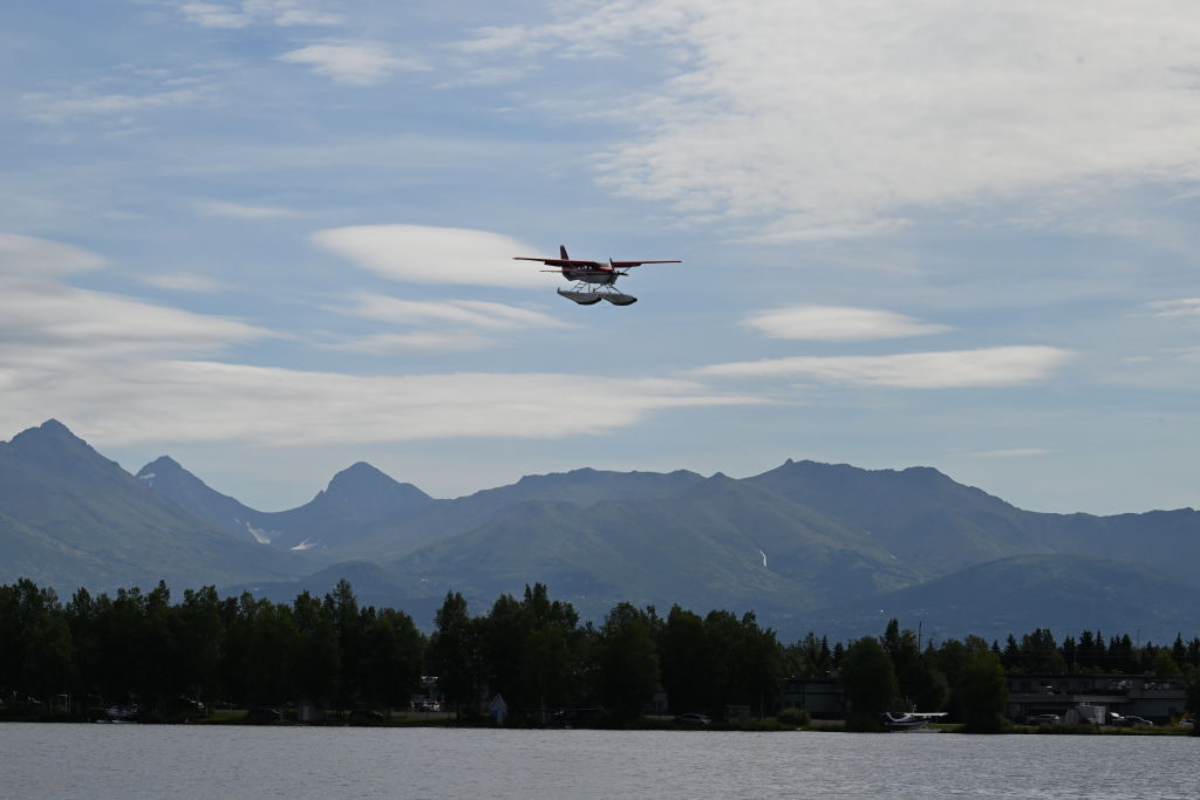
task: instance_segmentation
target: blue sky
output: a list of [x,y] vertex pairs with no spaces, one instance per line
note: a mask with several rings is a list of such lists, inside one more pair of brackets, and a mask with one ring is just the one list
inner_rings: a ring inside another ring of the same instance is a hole
[[[1200,8],[1189,2],[799,2],[691,0],[400,3],[371,0],[94,0],[80,4],[8,3],[0,13],[0,182],[0,438],[54,417],[131,470],[166,452],[216,488],[266,511],[301,504],[357,459],[443,498],[575,466],[753,475],[795,457],[881,468],[930,465],[1029,509],[1105,513],[1198,505],[1194,454],[1200,450],[1200,240]],[[563,281],[511,256],[553,254],[560,243],[580,257],[682,259],[684,264],[643,267],[620,283],[638,305],[578,307],[553,294]]]

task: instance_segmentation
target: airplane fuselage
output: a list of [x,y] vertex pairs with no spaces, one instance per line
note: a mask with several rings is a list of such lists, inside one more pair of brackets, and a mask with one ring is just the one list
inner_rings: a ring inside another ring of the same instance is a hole
[[620,273],[608,265],[598,262],[579,267],[564,267],[562,273],[565,280],[572,281],[580,281],[591,284],[608,285],[614,285]]

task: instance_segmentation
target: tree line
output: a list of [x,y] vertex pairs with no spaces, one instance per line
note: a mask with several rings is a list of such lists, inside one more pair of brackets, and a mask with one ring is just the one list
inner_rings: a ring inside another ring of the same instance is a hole
[[500,595],[486,614],[472,615],[461,593],[448,593],[427,636],[404,611],[360,605],[349,582],[344,580],[322,598],[303,591],[288,605],[244,594],[222,598],[212,586],[186,591],[176,603],[164,582],[147,593],[135,588],[95,596],[81,588],[64,604],[52,590],[23,579],[0,587],[0,700],[51,703],[57,697],[100,698],[106,704],[138,703],[141,708],[161,711],[222,701],[235,707],[276,706],[303,698],[323,709],[403,708],[421,688],[423,675],[435,677],[446,704],[467,717],[478,713],[481,697],[501,694],[514,712],[564,708],[601,708],[616,720],[637,717],[661,687],[675,712],[697,711],[721,720],[736,705],[757,716],[775,713],[788,682],[837,677],[858,723],[867,728],[885,710],[949,711],[978,730],[997,727],[1006,705],[1008,674],[1092,672],[1186,676],[1200,685],[1200,638],[1164,646],[1134,644],[1126,634],[1108,638],[1089,630],[1058,643],[1048,629],[991,643],[977,637],[924,644],[892,619],[882,636],[834,643],[813,634],[785,645],[753,615],[714,610],[703,616],[674,605],[666,615],[625,602],[614,606],[599,625],[583,621],[570,603],[551,599],[545,585],[526,586],[523,596]]

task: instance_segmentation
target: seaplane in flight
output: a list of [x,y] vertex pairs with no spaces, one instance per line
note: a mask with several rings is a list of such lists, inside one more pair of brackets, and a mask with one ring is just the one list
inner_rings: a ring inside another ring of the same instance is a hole
[[592,305],[604,300],[618,306],[626,306],[637,302],[637,297],[617,291],[614,286],[619,276],[628,275],[627,270],[644,264],[681,263],[681,260],[656,260],[616,261],[611,258],[605,261],[571,259],[565,247],[560,245],[560,258],[530,257],[514,257],[515,260],[539,261],[553,269],[542,271],[558,273],[575,284],[569,290],[557,289],[557,293],[581,305]]

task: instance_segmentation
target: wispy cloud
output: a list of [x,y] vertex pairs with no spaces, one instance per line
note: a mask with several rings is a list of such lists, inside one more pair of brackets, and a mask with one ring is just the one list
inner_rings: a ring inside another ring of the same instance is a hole
[[356,226],[317,231],[311,238],[314,244],[353,262],[358,266],[392,280],[408,282],[438,284],[461,284],[521,288],[546,286],[546,276],[529,267],[514,263],[511,257],[531,252],[535,249],[507,235],[477,230],[400,224],[386,225]]
[[80,248],[58,242],[6,233],[0,233],[0,278],[30,277],[45,281],[53,278],[100,268],[105,264],[105,260],[96,254]]
[[973,458],[988,459],[1006,459],[1038,457],[1055,453],[1056,451],[1044,448],[1010,448],[975,452],[971,454]]
[[1012,386],[1033,383],[1048,378],[1072,356],[1069,351],[1049,346],[1012,346],[970,350],[912,353],[882,356],[813,357],[803,356],[712,365],[693,371],[696,375],[738,378],[803,378],[825,383],[915,389],[929,389]]
[[175,291],[198,293],[213,293],[229,289],[228,285],[203,276],[186,273],[175,273],[171,274],[149,275],[141,278],[142,282],[159,288]]
[[[103,259],[78,248],[27,237],[2,235],[0,243],[0,429],[16,430],[51,413],[89,430],[89,438],[105,443],[232,441],[273,445],[384,442],[467,437],[561,438],[633,425],[660,410],[761,403],[757,398],[716,391],[695,380],[527,372],[365,376],[215,362],[207,358],[238,345],[278,334],[240,321],[187,312],[116,295],[67,286],[60,279],[69,273],[100,267]],[[471,330],[381,335],[327,345],[334,349],[387,352],[475,348],[508,325],[558,324],[538,313],[494,303],[451,302],[403,305],[410,318],[469,321]]]
[[840,306],[794,305],[756,313],[742,323],[772,338],[819,341],[861,341],[935,334],[951,330],[949,326],[922,322],[911,317],[888,311]]
[[278,56],[279,61],[307,65],[316,73],[337,83],[361,86],[367,86],[379,83],[402,71],[424,71],[431,68],[420,59],[399,57],[392,54],[386,44],[341,42],[310,45]]
[[186,21],[201,27],[223,29],[242,29],[257,23],[268,23],[284,27],[299,26],[324,26],[340,24],[344,19],[340,15],[323,11],[320,3],[312,0],[243,0],[233,3],[185,2],[178,6]]
[[85,88],[79,88],[65,94],[31,93],[21,96],[21,113],[30,118],[48,124],[58,123],[66,119],[84,116],[119,115],[159,108],[193,105],[211,100],[211,93],[204,86],[138,94],[101,94]]
[[547,24],[487,28],[459,48],[494,63],[523,62],[531,57],[626,57],[630,50],[671,53],[673,76],[621,101],[624,116],[638,126],[635,135],[609,149],[601,164],[608,185],[623,195],[672,204],[684,215],[760,219],[764,238],[786,241],[826,236],[858,236],[896,229],[919,210],[1080,190],[1200,179],[1200,106],[1195,101],[1196,30],[1200,30],[1200,6],[1154,0],[1134,8],[1086,3],[985,2],[962,5],[926,0],[903,3],[757,3],[751,9],[722,0],[649,0],[642,2],[560,4],[558,18]]
[[1200,298],[1183,298],[1175,300],[1156,301],[1146,304],[1152,309],[1155,316],[1162,317],[1177,317],[1200,316]]
[[496,345],[500,341],[495,338],[468,331],[419,331],[407,333],[384,333],[337,342],[319,343],[318,347],[325,350],[366,353],[376,355],[390,355],[403,352],[447,352],[480,350]]
[[239,7],[222,4],[203,2],[185,2],[180,7],[180,11],[188,22],[207,28],[232,29],[239,29],[249,26],[253,21],[251,16],[242,12]]
[[250,205],[223,201],[203,201],[196,204],[197,211],[204,215],[236,218],[251,220],[276,219],[296,216],[299,212],[292,209],[273,206]]
[[[44,418],[47,409],[91,433],[89,438],[108,444],[147,442],[237,442],[278,445],[377,443],[447,438],[520,438],[553,439],[584,434],[596,435],[640,422],[654,412],[671,409],[757,403],[757,398],[720,394],[691,381],[639,378],[602,378],[584,374],[519,374],[465,373],[449,375],[363,376],[194,361],[126,362],[122,369],[59,372],[47,375],[37,384],[5,386],[5,403],[0,409],[0,427],[17,430],[30,419]],[[138,389],[153,382],[154,393]]]
[[392,323],[413,324],[435,321],[488,329],[511,329],[533,327],[568,328],[566,323],[545,313],[494,302],[461,300],[435,301],[410,301],[379,294],[361,293],[354,296],[352,305],[343,309],[335,309],[358,316]]
[[105,369],[118,360],[214,353],[236,344],[272,336],[272,332],[231,319],[201,315],[132,299],[118,295],[76,288],[62,283],[59,278],[71,272],[97,267],[103,262],[95,255],[53,242],[6,235],[0,237],[0,368],[29,369],[29,379],[44,372]]
[[391,332],[319,344],[322,349],[351,351],[385,355],[397,352],[470,351],[491,347],[501,343],[505,334],[522,329],[537,328],[566,328],[571,326],[563,321],[543,312],[490,301],[454,300],[407,300],[379,294],[361,292],[352,296],[348,305],[328,307],[333,312],[399,325],[423,329],[401,333]]

